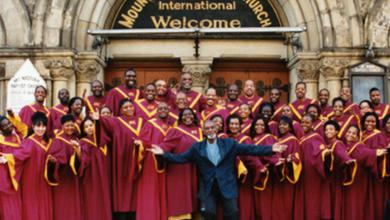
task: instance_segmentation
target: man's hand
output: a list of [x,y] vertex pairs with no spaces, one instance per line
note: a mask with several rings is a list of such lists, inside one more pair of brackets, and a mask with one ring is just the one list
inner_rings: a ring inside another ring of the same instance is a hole
[[135,138],[134,143],[136,146],[140,146],[142,143],[140,140],[136,139]]
[[378,149],[376,150],[377,156],[382,156],[388,153],[387,152],[388,149]]
[[274,165],[276,166],[279,166],[285,163],[285,158],[278,158],[278,162]]
[[266,166],[265,166],[259,171],[262,173],[268,172],[266,171],[268,170]]
[[95,121],[99,120],[100,116],[99,112],[97,111],[95,112],[90,112],[89,117],[90,115],[91,119],[95,120]]
[[281,153],[285,151],[287,149],[287,145],[283,144],[276,143],[272,145],[272,151],[276,153]]
[[152,143],[151,148],[147,148],[146,150],[151,152],[156,155],[163,155],[164,153],[163,149],[159,146],[154,144],[153,145]]

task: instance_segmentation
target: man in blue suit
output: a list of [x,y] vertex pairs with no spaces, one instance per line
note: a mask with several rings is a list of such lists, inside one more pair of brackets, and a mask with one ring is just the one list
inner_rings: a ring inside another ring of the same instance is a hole
[[235,171],[235,163],[237,155],[243,155],[266,156],[271,155],[275,152],[281,152],[285,151],[287,146],[275,143],[273,146],[261,146],[240,144],[231,138],[223,139],[217,138],[217,128],[213,121],[208,120],[204,124],[203,131],[206,138],[203,141],[194,143],[190,149],[180,154],[173,154],[165,151],[157,145],[153,145],[149,150],[156,155],[161,155],[167,161],[175,163],[185,163],[192,162],[196,163],[198,171],[200,174],[200,187],[199,191],[202,195],[199,196],[204,207],[204,216],[206,220],[216,219],[216,207],[217,201],[222,202],[224,209],[224,219],[239,220],[239,212],[237,203],[238,189]]

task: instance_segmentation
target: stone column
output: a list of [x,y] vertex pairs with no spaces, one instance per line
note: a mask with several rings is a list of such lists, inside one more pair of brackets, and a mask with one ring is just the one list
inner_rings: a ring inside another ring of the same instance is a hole
[[55,105],[59,103],[59,101],[57,97],[58,91],[62,89],[63,88],[68,88],[68,79],[74,75],[74,67],[73,60],[70,58],[59,58],[61,59],[56,59],[48,60],[44,62],[45,67],[49,69],[50,70],[50,74],[53,79],[53,105]]
[[300,81],[302,81],[306,83],[307,87],[306,91],[307,91],[306,97],[313,99],[317,99],[318,89],[319,74],[318,67],[319,69],[319,64],[317,60],[301,60],[296,66],[297,71],[297,75]]
[[100,69],[100,65],[96,62],[92,60],[87,60],[83,61],[78,61],[76,64],[76,82],[77,88],[76,92],[77,96],[83,96],[85,90],[87,92],[86,94],[87,96],[90,90],[90,82],[96,79],[98,73],[99,73]]
[[[1,94],[6,94],[6,83],[7,77],[6,79],[5,65],[4,63],[0,63],[0,90]],[[2,95],[1,97],[0,95],[0,105],[1,109],[5,109],[6,107],[6,95]]]
[[327,82],[327,88],[330,92],[330,95],[329,100],[331,100],[334,98],[339,96],[342,85],[342,78],[344,74],[346,68],[349,63],[349,61],[345,59],[335,58],[326,58],[326,57],[320,60],[320,72],[325,78]]
[[203,58],[199,59],[182,59],[181,61],[183,65],[182,73],[191,73],[193,78],[193,90],[203,93],[208,87],[209,85],[209,76],[211,72],[211,70],[212,58],[208,59],[209,58]]

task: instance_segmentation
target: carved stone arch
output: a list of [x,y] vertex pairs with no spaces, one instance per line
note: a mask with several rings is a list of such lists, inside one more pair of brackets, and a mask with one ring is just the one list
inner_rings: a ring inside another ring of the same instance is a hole
[[4,46],[6,43],[6,35],[5,31],[6,31],[3,20],[2,19],[0,15],[0,46]]
[[383,48],[389,47],[390,43],[390,36],[389,38],[390,30],[390,2],[385,0],[381,0],[376,2],[372,8],[367,16],[367,19],[365,29],[366,35],[365,39],[367,44],[374,43],[374,47],[378,47]]

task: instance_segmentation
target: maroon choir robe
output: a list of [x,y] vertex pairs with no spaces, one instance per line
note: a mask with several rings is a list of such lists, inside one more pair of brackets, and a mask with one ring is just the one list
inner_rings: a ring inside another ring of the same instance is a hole
[[[268,220],[272,219],[272,202],[273,182],[276,181],[276,177],[274,174],[273,169],[276,169],[275,164],[277,163],[280,156],[279,154],[274,154],[273,156],[259,157],[262,163],[267,165],[269,174],[267,179],[262,186],[255,186],[255,195],[254,193],[256,219]],[[277,141],[275,137],[270,134],[264,133],[253,138],[253,143],[257,145],[264,146],[269,146],[273,145]]]
[[222,106],[218,105],[210,106],[206,105],[204,109],[201,113],[201,118],[202,122],[204,122],[209,119],[211,119],[214,115],[218,115],[222,116],[224,122],[229,115],[229,111]]
[[53,107],[49,110],[50,112],[48,131],[50,134],[50,136],[54,137],[61,129],[62,125],[61,124],[61,117],[67,114],[68,112],[68,106],[62,105],[63,104],[59,104]]
[[118,117],[101,117],[100,122],[100,143],[102,146],[111,142],[112,147],[111,151],[112,159],[111,157],[112,193],[113,212],[130,212],[136,210],[136,173],[137,166],[136,149],[134,144],[134,140],[137,139],[144,123],[142,117],[133,117],[129,118],[122,116]]
[[259,108],[264,101],[264,99],[263,98],[256,95],[254,95],[251,97],[250,98],[244,95],[243,95],[239,97],[239,101],[242,103],[248,104],[250,106],[252,114],[257,114],[259,109]]
[[112,218],[111,203],[110,194],[109,177],[108,173],[109,163],[106,146],[99,147],[94,138],[85,137],[80,140],[80,144],[82,151],[82,156],[80,168],[78,174],[80,178],[82,206],[83,215],[85,220],[96,220],[94,219],[109,220]]
[[74,137],[70,137],[64,133],[57,135],[47,153],[51,155],[56,159],[55,163],[48,162],[55,166],[54,172],[47,175],[53,175],[53,177],[58,186],[53,187],[53,203],[54,219],[58,220],[65,219],[63,220],[73,219],[77,220],[83,218],[81,208],[80,182],[77,174],[80,162],[77,157],[73,146],[70,141],[73,140],[78,140]]
[[322,137],[325,138],[324,125],[324,121],[323,121],[319,119],[313,122],[313,131],[317,133]]
[[174,93],[171,88],[168,88],[167,93],[165,96],[162,96],[156,95],[155,99],[157,103],[163,102],[167,103],[170,108],[173,108],[175,105],[175,101],[176,97]]
[[302,121],[301,120],[305,112],[308,105],[313,104],[317,104],[317,101],[313,99],[306,98],[302,100],[300,100],[298,99],[293,102],[290,104],[289,105],[292,111],[293,115],[293,119],[298,121]]
[[138,172],[140,172],[138,181],[137,192],[137,201],[136,218],[140,220],[164,220],[168,218],[167,214],[166,181],[165,174],[159,165],[154,155],[150,152],[145,150],[151,147],[152,143],[158,145],[164,140],[171,125],[166,122],[158,118],[153,118],[146,123],[141,131],[139,137],[142,142],[142,147],[140,150],[141,156],[138,160],[140,165]]
[[84,101],[86,106],[86,115],[89,116],[90,112],[100,112],[100,109],[105,105],[106,101],[106,96],[98,97],[96,97],[92,95],[85,98],[84,97]]
[[356,105],[358,104],[351,102],[353,101],[347,101],[344,108],[344,114],[356,115],[360,115],[360,109],[359,105]]
[[0,164],[0,219],[10,219],[21,220],[22,218],[21,193],[19,185],[15,175],[16,175],[15,164],[15,160],[12,154],[17,150],[21,150],[21,142],[22,138],[14,131],[10,136],[6,136],[0,135],[0,152],[7,155],[3,156],[8,160],[6,164]]
[[[371,195],[373,196],[374,204],[375,204],[374,209],[374,215],[375,219],[383,219],[384,205],[386,200],[388,199],[385,194],[386,190],[386,182],[381,179],[379,179],[377,175],[370,175],[369,183],[370,185]],[[387,140],[386,142],[386,138],[379,130],[376,130],[372,131],[364,131],[363,134],[362,139],[362,143],[366,145],[371,149],[381,149],[385,148],[388,144]]]
[[[167,213],[169,217],[176,217],[179,219],[187,219],[191,218],[191,213],[197,211],[197,191],[198,187],[196,165],[191,163],[185,164],[180,164],[168,163],[165,168],[167,197]],[[182,125],[178,125],[177,127],[173,127],[169,129],[167,134],[163,141],[160,145],[164,152],[170,152],[174,154],[183,153],[191,147],[193,143],[200,141],[203,139],[201,128],[197,126],[192,126],[190,127]]]
[[289,220],[293,219],[294,203],[294,191],[295,185],[298,181],[300,177],[302,166],[300,159],[299,152],[299,143],[297,138],[291,134],[287,133],[277,140],[280,144],[284,144],[288,146],[286,150],[280,156],[284,158],[291,154],[293,155],[292,161],[276,168],[275,175],[276,179],[274,182],[272,196],[272,219]]
[[137,109],[136,113],[137,117],[141,117],[146,121],[153,118],[156,114],[157,112],[157,108],[158,104],[156,101],[152,101],[150,102],[145,99],[140,99],[136,101],[136,109]]
[[377,114],[380,121],[380,125],[381,129],[383,127],[382,122],[382,121],[386,115],[390,113],[390,105],[381,103],[377,106],[374,106],[374,110],[376,114]]
[[370,175],[372,175],[384,177],[385,171],[384,155],[378,158],[375,149],[370,149],[365,145],[359,142],[347,144],[347,150],[350,157],[357,160],[358,168],[356,173],[355,180],[353,184],[343,187],[342,195],[343,201],[340,205],[341,211],[341,219],[350,220],[358,220],[375,219],[373,211],[374,211],[374,201],[372,200],[372,196],[369,196],[369,183]]
[[49,119],[50,112],[47,108],[47,107],[37,103],[32,103],[34,104],[27,105],[22,108],[19,113],[19,116],[22,122],[26,124],[29,127],[31,127],[32,123],[31,118],[34,113],[38,111],[41,112],[43,112]]
[[110,108],[114,116],[119,116],[120,112],[120,108],[119,104],[122,99],[129,99],[133,101],[134,101],[138,100],[141,96],[141,94],[140,90],[135,88],[131,89],[127,89],[125,85],[121,85],[119,86],[114,88],[110,90],[107,96],[105,105]]
[[320,114],[320,119],[323,120],[327,120],[331,115],[333,111],[333,107],[329,105],[325,105],[327,106],[320,106],[321,111]]
[[274,112],[272,116],[271,115],[271,120],[278,121],[279,121],[281,116],[282,116],[282,110],[285,105],[286,104],[284,104],[279,101],[278,103],[274,104],[273,103],[274,111]]
[[301,151],[300,155],[302,163],[302,169],[301,178],[296,188],[294,218],[297,219],[331,219],[331,211],[330,190],[328,181],[326,180],[328,172],[327,173],[325,157],[323,153],[326,148],[323,138],[318,134],[314,132],[310,132],[302,137],[299,142]]
[[[299,122],[294,120],[293,121],[293,127],[295,135],[298,138],[300,138],[305,135],[304,134],[303,130]],[[269,124],[270,129],[271,133],[275,136],[279,136],[278,127],[278,123],[274,121],[271,121]]]
[[20,180],[21,185],[20,187],[22,195],[22,211],[23,219],[36,220],[50,220],[54,219],[53,216],[52,185],[48,178],[47,156],[52,142],[47,143],[41,138],[35,135],[33,135],[23,140],[21,150],[15,151],[14,156],[17,169],[16,173],[21,173]]
[[237,114],[239,109],[239,107],[241,104],[241,103],[238,99],[236,100],[232,100],[234,101],[227,99],[225,108],[229,111],[230,115]]
[[344,139],[349,127],[352,125],[356,125],[359,126],[358,120],[356,116],[354,115],[348,114],[344,114],[340,117],[334,117],[336,116],[331,117],[331,120],[335,120],[340,126],[340,130],[337,136],[339,139],[344,140]]
[[244,121],[243,119],[243,122],[241,126],[241,133],[247,135],[251,134],[250,133],[250,128],[252,123],[252,119],[248,118]]
[[186,92],[186,96],[188,104],[188,107],[194,110],[195,110],[196,113],[200,113],[204,108],[206,104],[206,102],[205,98],[202,94],[192,90],[188,91],[190,92]]

